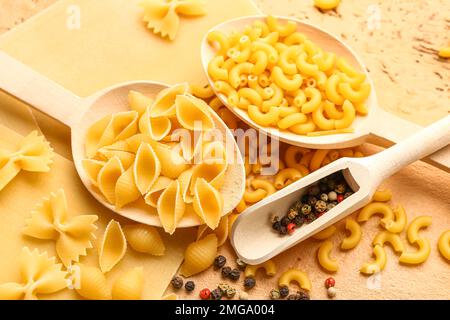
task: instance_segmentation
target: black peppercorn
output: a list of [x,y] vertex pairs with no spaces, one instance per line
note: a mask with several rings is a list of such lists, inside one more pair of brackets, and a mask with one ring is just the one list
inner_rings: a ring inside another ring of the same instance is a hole
[[318,185],[314,185],[310,187],[308,191],[309,195],[316,196],[320,194],[320,187]]
[[281,225],[285,227],[290,223],[290,219],[286,216],[284,216],[281,220]]
[[223,294],[222,292],[219,288],[212,290],[210,296],[212,300],[221,300]]
[[306,215],[305,219],[306,223],[310,223],[314,221],[316,219],[316,215],[312,213],[307,215]]
[[301,227],[299,226],[303,225],[304,221],[304,217],[300,216],[297,216],[294,220],[295,225],[298,227]]
[[283,286],[283,287],[279,289],[280,296],[283,298],[288,296],[289,294],[289,288],[287,286]]
[[279,231],[281,227],[281,222],[279,221],[277,221],[272,224],[272,228],[277,231]]
[[320,191],[323,193],[327,192],[329,188],[328,189],[328,185],[324,182],[320,182],[319,185]]
[[230,274],[232,270],[230,267],[226,266],[227,267],[223,267],[221,271],[222,276],[224,277],[228,277]]
[[337,184],[334,190],[336,193],[341,194],[345,193],[346,189],[346,188],[345,184],[341,183],[339,184]]
[[287,233],[287,227],[285,226],[281,226],[279,232],[281,235],[286,235]]
[[314,206],[317,201],[317,198],[313,196],[309,196],[308,199],[308,203],[309,205]]
[[232,280],[235,281],[237,281],[240,277],[240,275],[241,273],[239,269],[233,269],[230,273],[228,277]]
[[307,292],[303,291],[298,291],[297,294],[299,296],[298,300],[310,300],[310,296]]
[[256,283],[255,279],[251,277],[246,277],[244,281],[244,286],[246,289],[250,289],[254,287]]
[[224,256],[220,255],[216,257],[214,261],[214,267],[218,269],[223,267],[224,266],[226,262],[226,258]]
[[336,184],[335,180],[331,179],[329,179],[327,183],[329,190],[334,190],[336,186]]
[[181,277],[175,276],[174,276],[171,281],[172,287],[175,289],[180,289],[183,285],[183,279]]
[[308,199],[309,196],[306,194],[301,197],[301,202],[303,203],[307,203]]
[[190,292],[194,290],[195,288],[195,283],[192,281],[187,281],[185,285],[185,287],[186,291]]

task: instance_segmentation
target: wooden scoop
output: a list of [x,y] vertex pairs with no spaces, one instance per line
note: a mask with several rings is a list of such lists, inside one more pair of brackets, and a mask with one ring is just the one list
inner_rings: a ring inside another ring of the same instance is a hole
[[[374,85],[366,68],[359,56],[346,44],[330,33],[314,25],[296,19],[285,17],[277,17],[281,25],[291,20],[298,24],[298,31],[304,34],[326,51],[334,52],[338,56],[346,58],[353,66],[366,75],[366,80],[372,88],[371,93],[366,103],[370,113],[365,117],[357,116],[353,124],[354,132],[350,133],[319,136],[311,136],[299,135],[286,130],[279,130],[272,127],[263,127],[257,124],[250,118],[245,110],[229,105],[226,97],[222,94],[216,93],[223,103],[237,116],[249,125],[269,135],[289,144],[316,149],[330,149],[351,147],[359,145],[367,141],[386,147],[403,140],[423,128],[403,119],[401,119],[379,108]],[[228,34],[232,31],[243,31],[246,25],[250,25],[255,21],[265,21],[268,16],[248,16],[227,21],[215,27],[209,31],[219,30]],[[435,153],[423,160],[450,173],[450,146]],[[201,50],[202,64],[211,85],[214,89],[214,83],[208,73],[208,64],[216,54],[216,50],[209,44],[206,35],[202,42]]]
[[[252,206],[239,215],[233,226],[231,233],[231,242],[238,256],[248,264],[259,264],[282,252],[333,224],[370,202],[374,193],[381,182],[405,166],[430,154],[450,144],[450,115],[445,118],[424,129],[396,145],[377,154],[364,158],[342,158],[312,173]],[[281,236],[272,230],[270,220],[272,213],[282,217],[294,202],[300,199],[308,187],[323,178],[342,170],[345,179],[355,193],[321,216],[311,223],[301,226],[291,235]]]
[[[106,207],[122,216],[141,223],[154,226],[161,226],[160,220],[155,209],[142,203],[138,202],[118,210],[106,201],[99,191],[94,187],[82,166],[82,160],[86,158],[85,151],[85,135],[88,129],[93,123],[107,115],[123,111],[129,111],[127,96],[130,90],[134,90],[149,96],[154,96],[162,90],[169,87],[165,84],[151,81],[138,81],[123,83],[103,90],[87,98],[81,98],[68,91],[37,73],[26,66],[0,51],[0,89],[6,92],[61,122],[71,128],[72,148],[73,159],[79,175],[84,185],[95,198]],[[245,170],[241,154],[235,142],[233,148],[235,161],[228,166],[224,183],[220,190],[224,199],[223,216],[235,208],[241,199],[245,188]],[[234,141],[234,137],[225,124],[212,109],[211,114],[214,120],[216,127],[228,141]],[[189,227],[204,224],[195,214],[187,213],[179,223],[177,227]]]

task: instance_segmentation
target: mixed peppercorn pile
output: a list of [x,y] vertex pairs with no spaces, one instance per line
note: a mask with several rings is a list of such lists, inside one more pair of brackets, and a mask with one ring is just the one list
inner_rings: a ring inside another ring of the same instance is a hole
[[308,187],[304,195],[291,206],[286,214],[281,218],[277,215],[271,216],[271,220],[272,228],[281,235],[291,234],[298,228],[305,224],[312,222],[333,208],[345,199],[352,195],[353,192],[345,180],[341,171],[339,171],[322,179],[318,182]]

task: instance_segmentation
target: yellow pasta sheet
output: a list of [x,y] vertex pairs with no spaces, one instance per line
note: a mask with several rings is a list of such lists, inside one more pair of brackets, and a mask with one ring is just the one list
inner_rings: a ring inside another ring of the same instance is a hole
[[[88,265],[98,267],[98,247],[107,223],[113,218],[122,223],[126,221],[98,204],[88,193],[78,177],[72,162],[56,154],[52,165],[51,172],[42,174],[22,172],[0,192],[0,240],[3,245],[0,248],[0,283],[21,280],[18,268],[20,264],[20,253],[23,247],[27,246],[31,249],[37,248],[41,251],[47,251],[50,256],[55,256],[55,242],[50,240],[39,240],[22,235],[22,230],[25,225],[25,220],[30,217],[31,212],[42,199],[61,188],[65,190],[70,215],[89,214],[97,214],[100,218],[96,224],[99,228],[95,233],[94,248],[88,250],[88,256],[82,258],[81,262]],[[195,230],[189,229],[180,229],[172,237],[168,237],[161,232],[166,248],[166,254],[160,257],[156,257],[145,254],[138,253],[129,247],[124,258],[112,271],[107,274],[107,280],[110,287],[118,276],[134,267],[144,267],[145,282],[143,295],[143,299],[156,299],[160,298],[171,278],[178,268],[182,261],[185,248],[195,238]],[[14,149],[23,137],[4,126],[0,126],[0,148],[7,148]],[[49,296],[41,295],[40,298],[63,299],[76,299],[81,297],[74,291],[68,289]]]

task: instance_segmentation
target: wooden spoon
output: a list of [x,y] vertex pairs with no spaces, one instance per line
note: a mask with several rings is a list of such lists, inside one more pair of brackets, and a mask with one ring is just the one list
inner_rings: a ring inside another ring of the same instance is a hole
[[[372,88],[371,93],[367,101],[367,105],[369,109],[369,115],[363,117],[358,115],[352,126],[354,129],[354,133],[339,134],[320,136],[311,136],[299,135],[286,130],[280,130],[276,128],[263,127],[255,123],[248,115],[246,111],[228,104],[227,99],[223,94],[216,93],[223,103],[237,116],[249,125],[269,135],[289,144],[316,149],[330,149],[351,147],[359,145],[367,141],[386,147],[403,140],[421,129],[422,127],[397,117],[379,108],[375,91],[375,86],[365,66],[360,58],[350,47],[333,35],[317,26],[296,19],[285,17],[277,17],[281,24],[291,21],[297,22],[298,30],[325,50],[336,53],[336,55],[346,58],[353,66],[366,75],[366,80]],[[244,30],[245,26],[250,25],[255,21],[266,21],[267,16],[258,15],[239,18],[227,21],[214,27],[210,31],[218,30],[228,34],[233,30],[237,31]],[[423,160],[450,173],[450,146],[435,153]],[[201,49],[202,64],[210,84],[214,89],[214,82],[207,72],[209,63],[216,54],[215,49],[208,42],[206,35],[202,42]]]
[[[259,264],[282,252],[333,224],[370,202],[374,193],[381,182],[405,166],[449,145],[450,141],[450,115],[449,115],[394,146],[379,153],[365,158],[342,158],[310,174],[252,206],[239,215],[233,226],[231,233],[231,243],[240,258],[250,264]],[[314,221],[299,228],[292,235],[280,236],[272,230],[269,220],[271,214],[284,215],[292,204],[302,196],[308,187],[323,178],[341,170],[347,182],[355,193]]]
[[[74,163],[82,182],[93,196],[107,208],[129,219],[152,226],[161,226],[160,220],[155,209],[142,203],[138,202],[117,210],[114,206],[107,202],[97,189],[93,185],[82,166],[82,160],[86,158],[85,151],[85,135],[89,127],[96,121],[107,115],[123,111],[129,111],[127,96],[130,90],[134,90],[149,96],[154,96],[162,90],[169,87],[165,84],[151,81],[136,81],[119,84],[96,93],[88,98],[81,98],[66,90],[4,53],[0,51],[0,89],[6,92],[61,122],[71,128],[72,152]],[[225,181],[220,191],[224,199],[223,216],[235,208],[241,199],[245,188],[245,170],[241,154],[235,142],[233,148],[235,162],[229,164],[225,177]],[[234,137],[225,124],[212,109],[211,114],[214,120],[216,127],[228,141],[234,141]],[[178,227],[188,227],[197,226],[204,223],[194,214],[187,212],[178,225]]]

